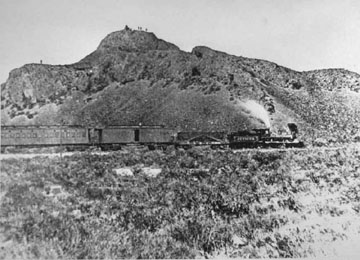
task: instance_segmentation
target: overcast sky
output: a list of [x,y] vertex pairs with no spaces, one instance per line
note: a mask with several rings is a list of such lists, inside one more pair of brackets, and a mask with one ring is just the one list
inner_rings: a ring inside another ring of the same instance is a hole
[[175,44],[185,51],[190,51],[194,46],[203,45],[235,55],[269,60],[298,71],[327,68],[343,68],[360,73],[360,1],[355,0],[175,0],[23,0],[0,0],[0,83],[5,82],[10,71],[27,63],[43,61],[48,64],[69,64],[79,60],[94,50],[105,36],[111,32],[123,29],[126,24],[133,28],[140,26],[154,32],[158,37]]

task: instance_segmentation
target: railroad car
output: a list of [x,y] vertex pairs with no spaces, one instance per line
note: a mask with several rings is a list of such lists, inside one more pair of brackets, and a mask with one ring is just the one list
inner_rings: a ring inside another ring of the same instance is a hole
[[199,132],[193,131],[195,132],[178,132],[175,144],[176,147],[191,148],[192,146],[196,146],[209,145],[213,148],[223,147],[227,145],[227,134],[224,132]]
[[89,134],[87,129],[79,126],[1,126],[1,147],[14,146],[30,147],[43,146],[47,146],[62,145],[66,146],[73,145],[89,145]]
[[137,125],[139,126],[108,126],[105,128],[99,128],[95,129],[96,140],[95,144],[100,146],[105,149],[115,149],[120,148],[125,145],[145,145],[152,149],[159,147],[164,147],[173,144],[175,139],[176,134],[173,129],[166,128],[162,125],[146,126]]

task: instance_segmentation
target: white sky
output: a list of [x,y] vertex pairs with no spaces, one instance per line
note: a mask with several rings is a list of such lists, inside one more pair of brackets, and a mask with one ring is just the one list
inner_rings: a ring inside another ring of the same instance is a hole
[[175,44],[185,51],[190,51],[194,46],[203,45],[235,55],[269,60],[298,71],[327,68],[344,68],[360,73],[360,1],[356,0],[211,0],[77,0],[0,0],[0,83],[5,82],[10,71],[27,63],[42,61],[49,64],[66,64],[76,62],[94,50],[107,34],[124,28],[126,24],[133,28],[140,26],[154,32],[158,37]]

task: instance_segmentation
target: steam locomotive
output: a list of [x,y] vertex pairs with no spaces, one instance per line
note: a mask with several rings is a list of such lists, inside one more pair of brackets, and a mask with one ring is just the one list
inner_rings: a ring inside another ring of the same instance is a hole
[[1,126],[1,149],[8,147],[32,147],[63,146],[67,148],[97,146],[103,149],[121,149],[121,147],[129,145],[138,145],[147,146],[149,149],[164,148],[171,146],[186,148],[197,146],[209,145],[213,148],[223,148],[228,147],[232,149],[250,148],[283,147],[303,147],[304,143],[297,140],[298,129],[296,125],[292,123],[288,125],[291,135],[287,136],[272,136],[269,129],[255,129],[251,131],[241,131],[228,133],[224,132],[179,132],[161,125],[145,126],[140,125],[136,126],[110,126],[103,128],[87,128],[79,126]]

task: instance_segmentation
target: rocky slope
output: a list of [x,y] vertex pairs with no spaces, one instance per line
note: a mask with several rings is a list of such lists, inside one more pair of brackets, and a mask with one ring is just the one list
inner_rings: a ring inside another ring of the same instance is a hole
[[[159,39],[152,33],[127,29],[111,33],[103,39],[96,50],[77,63],[68,65],[27,64],[10,72],[8,80],[1,87],[1,124],[73,124],[102,126],[120,124],[162,124],[182,130],[223,130],[227,131],[257,127],[266,127],[264,122],[270,121],[272,130],[277,133],[281,133],[288,122],[295,122],[299,124],[304,139],[311,140],[321,137],[333,142],[353,140],[360,137],[360,75],[343,69],[334,69],[303,72],[298,72],[267,61],[234,56],[202,46],[195,47],[190,53],[182,51],[175,45]],[[267,110],[267,118],[261,117],[257,106],[247,105],[258,103]]]

